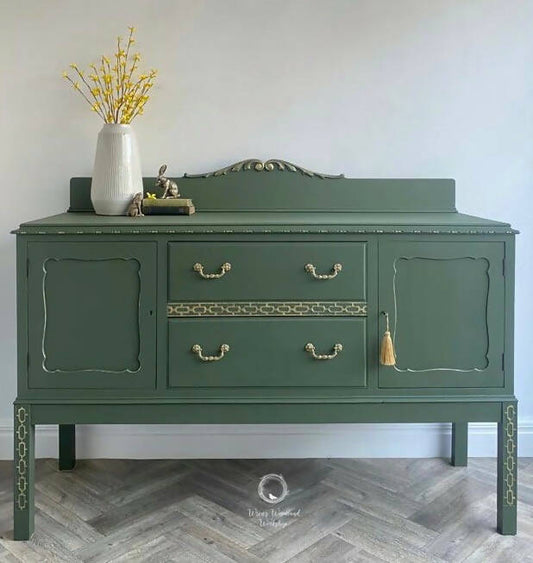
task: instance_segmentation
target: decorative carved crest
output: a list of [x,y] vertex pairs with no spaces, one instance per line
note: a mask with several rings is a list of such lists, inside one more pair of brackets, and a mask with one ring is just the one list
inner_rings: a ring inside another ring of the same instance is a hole
[[323,179],[337,179],[344,178],[344,174],[336,175],[331,175],[314,172],[284,160],[276,159],[270,159],[266,161],[262,161],[258,159],[248,159],[233,164],[215,171],[201,174],[184,174],[184,177],[193,178],[205,178],[225,175],[231,172],[236,172],[245,171],[253,169],[258,172],[265,171],[269,172],[275,170],[283,171],[298,172],[309,177],[317,177]]

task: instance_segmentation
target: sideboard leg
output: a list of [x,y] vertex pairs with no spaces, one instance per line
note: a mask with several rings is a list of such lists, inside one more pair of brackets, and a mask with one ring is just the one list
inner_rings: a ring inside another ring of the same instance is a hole
[[34,527],[34,449],[35,427],[31,422],[30,405],[16,404],[14,420],[14,540],[27,540],[31,537]]
[[452,425],[452,435],[451,458],[451,464],[454,466],[467,466],[468,448],[468,422],[454,422]]
[[59,470],[71,470],[75,467],[76,461],[76,443],[75,424],[61,424],[59,427]]
[[497,473],[497,531],[503,535],[515,535],[517,528],[517,407],[516,402],[504,402],[502,406],[502,421],[498,423],[498,450]]

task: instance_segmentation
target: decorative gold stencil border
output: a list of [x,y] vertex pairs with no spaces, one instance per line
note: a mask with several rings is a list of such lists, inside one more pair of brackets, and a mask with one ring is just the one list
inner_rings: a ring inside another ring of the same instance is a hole
[[362,301],[277,301],[273,302],[259,301],[251,301],[247,302],[181,302],[167,303],[167,317],[192,317],[273,316],[290,317],[313,316],[357,316],[361,317],[367,315],[367,303]]
[[504,415],[504,462],[504,481],[505,485],[504,498],[505,504],[512,507],[516,502],[516,412],[516,407],[512,404],[505,406]]
[[20,406],[16,408],[15,424],[16,428],[16,463],[15,467],[16,475],[16,481],[15,500],[18,510],[25,510],[28,506],[28,500],[27,496],[28,486],[28,447],[27,447],[29,415],[24,406]]

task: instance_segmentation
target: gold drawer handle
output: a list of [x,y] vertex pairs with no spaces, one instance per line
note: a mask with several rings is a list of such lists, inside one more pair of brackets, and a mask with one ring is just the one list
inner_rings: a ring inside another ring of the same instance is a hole
[[334,352],[331,354],[316,354],[315,346],[311,343],[306,343],[305,350],[312,355],[313,358],[317,360],[330,360],[335,358],[343,349],[342,344],[336,343],[333,348]]
[[199,263],[194,263],[193,270],[199,273],[202,278],[207,279],[217,279],[222,277],[231,270],[231,264],[227,262],[222,264],[220,268],[220,273],[214,274],[206,274],[203,269],[203,265]]
[[323,280],[327,280],[335,278],[340,271],[342,271],[342,264],[338,263],[334,264],[332,270],[332,274],[317,274],[316,269],[314,265],[309,263],[305,265],[305,270],[309,273],[316,279]]
[[214,356],[204,356],[202,352],[202,347],[198,344],[193,344],[191,351],[197,355],[199,359],[206,362],[217,361],[221,360],[230,349],[230,346],[227,344],[222,344],[219,348],[219,354]]

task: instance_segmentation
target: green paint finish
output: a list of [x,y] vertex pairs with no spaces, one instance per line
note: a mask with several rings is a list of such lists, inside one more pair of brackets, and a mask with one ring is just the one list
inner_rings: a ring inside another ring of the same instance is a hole
[[74,424],[69,424],[67,425],[59,425],[59,470],[72,470],[76,464],[76,432]]
[[156,276],[155,245],[151,243],[30,243],[28,252],[29,384],[30,388],[48,387],[61,388],[153,387],[155,383],[155,282]]
[[[504,534],[516,533],[516,400],[513,394],[514,230],[506,223],[456,213],[452,180],[363,180],[310,178],[299,172],[250,170],[213,177],[177,179],[182,195],[193,198],[199,212],[192,216],[104,217],[85,212],[62,214],[25,223],[17,231],[18,396],[15,406],[15,484],[25,492],[25,503],[15,504],[15,539],[28,539],[33,528],[34,424],[60,424],[60,468],[70,468],[75,462],[75,424],[165,423],[192,424],[399,422],[451,422],[453,426],[452,463],[466,464],[468,422],[498,422],[498,530]],[[168,318],[168,302],[299,301],[343,301],[366,301],[367,317],[320,317]],[[397,367],[381,367],[378,362],[384,310],[390,315],[398,357]],[[88,209],[89,179],[72,179],[71,210]],[[217,273],[224,262],[231,262],[231,270],[219,279],[203,280],[192,266],[201,262],[207,274]],[[217,356],[223,343],[231,347],[220,361],[203,361],[190,350],[199,343],[205,356]],[[303,267],[313,263],[317,274],[330,274],[334,263],[344,266],[334,279],[316,280]],[[304,346],[310,341],[318,355],[331,355],[337,342],[344,347],[332,360],[313,359]],[[145,179],[145,188],[155,192],[152,179]]]
[[389,314],[397,358],[396,367],[380,366],[379,387],[441,387],[504,386],[504,327],[502,323],[504,316],[504,245],[500,243],[473,242],[469,243],[413,242],[408,243],[383,241],[380,245],[380,285],[379,308]]
[[454,466],[467,466],[468,450],[468,422],[453,422],[452,427],[451,464]]
[[64,213],[22,224],[15,233],[33,235],[72,235],[165,234],[170,235],[191,234],[206,235],[215,233],[224,235],[239,234],[285,234],[290,233],[319,234],[335,233],[346,234],[392,234],[401,233],[421,235],[462,234],[474,235],[479,234],[516,234],[509,224],[453,212],[438,213],[430,212],[417,213],[407,212],[292,212],[207,212],[198,208],[196,213],[190,216],[147,216],[140,218],[121,216],[98,216],[93,213]]
[[[65,258],[47,258],[43,263],[43,298],[45,314],[42,343],[44,370],[49,373],[99,371],[112,373],[137,372],[140,366],[139,302],[140,298],[140,262],[134,258],[79,259]],[[88,331],[88,325],[94,328]]]
[[32,405],[33,420],[39,424],[173,424],[264,424],[367,423],[410,423],[463,421],[482,422],[497,422],[501,420],[501,402],[495,401],[464,402],[458,401],[416,401],[398,402],[391,399],[387,402],[377,401],[366,403],[325,403],[318,401],[308,401],[304,403],[245,403],[183,404],[158,402],[154,404],[136,403],[107,402],[98,405],[72,401],[68,404],[49,402]]
[[[315,319],[287,319],[261,318],[239,319],[173,319],[169,321],[169,386],[174,387],[222,387],[233,386],[242,387],[271,386],[280,387],[337,386],[356,387],[366,385],[366,318],[340,319],[330,317]],[[213,361],[203,361],[191,351],[193,344],[200,344],[204,355],[218,355],[221,344],[228,344],[230,349],[221,360]],[[306,343],[313,343],[317,354],[330,355],[335,344],[339,343],[344,347],[335,358],[324,360],[315,359],[305,349]]]
[[[366,300],[366,246],[365,242],[351,243],[307,243],[303,242],[281,243],[213,243],[189,242],[185,243],[170,243],[168,249],[168,297],[171,301],[285,300]],[[230,263],[232,268],[219,278],[206,280],[192,268],[197,263],[201,264],[206,274],[219,274],[224,263]],[[341,264],[342,268],[333,279],[316,279],[304,268],[308,264],[315,266],[317,275],[332,275],[334,264]]]
[[[257,172],[253,170],[208,178],[176,178],[182,196],[193,199],[197,209],[208,211],[298,211],[349,211],[428,212],[455,211],[455,181],[451,179],[334,179],[310,178],[300,173],[274,171],[270,172]],[[72,178],[70,186],[71,201],[70,211],[93,211],[90,199],[90,178]],[[144,190],[162,196],[162,189],[155,186],[155,178],[144,178]]]

